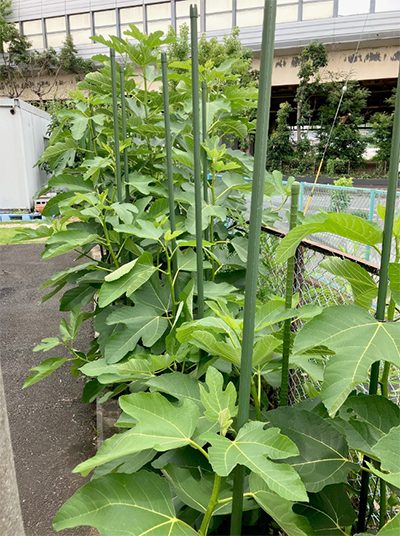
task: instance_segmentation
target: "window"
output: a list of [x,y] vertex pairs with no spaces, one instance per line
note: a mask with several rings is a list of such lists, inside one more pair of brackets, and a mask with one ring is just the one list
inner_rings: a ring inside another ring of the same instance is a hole
[[48,18],[45,22],[46,26],[47,44],[50,47],[61,47],[66,37],[66,21],[65,17],[56,17],[52,18]]
[[90,41],[91,32],[90,17],[89,13],[83,13],[85,14],[69,15],[69,22],[70,32],[72,36],[75,45],[79,45],[88,44]]
[[42,21],[40,20],[35,20],[31,21],[27,21],[23,23],[23,32],[30,42],[33,49],[40,49],[44,48]]
[[388,11],[388,12],[392,11],[396,11],[400,10],[400,4],[398,0],[376,0],[375,3],[375,12],[381,12]]
[[303,20],[308,20],[329,18],[333,17],[333,0],[320,2],[313,2],[309,0],[303,0]]
[[116,18],[116,10],[114,9],[112,10],[100,11],[94,13],[95,31],[95,35],[101,35],[106,38],[112,35],[117,35]]
[[206,30],[209,31],[231,29],[232,25],[232,0],[220,0],[216,2],[212,0],[206,0]]
[[123,35],[124,32],[129,29],[129,24],[133,24],[139,28],[139,30],[143,32],[143,10],[142,6],[120,9],[120,20],[121,36],[125,38],[126,36]]
[[297,21],[298,19],[298,4],[294,4],[296,5],[278,5],[277,10],[276,21],[277,23],[281,23]]
[[166,3],[154,4],[150,4],[146,6],[147,14],[147,27],[148,33],[151,33],[160,30],[167,34],[168,29],[171,24],[171,6],[170,2]]
[[252,9],[254,10],[237,11],[237,25],[240,27],[258,26],[262,25],[263,21],[263,9]]
[[347,0],[339,0],[338,11],[338,16],[345,16],[349,15],[358,14],[368,13],[370,10],[370,0],[354,0],[350,2]]

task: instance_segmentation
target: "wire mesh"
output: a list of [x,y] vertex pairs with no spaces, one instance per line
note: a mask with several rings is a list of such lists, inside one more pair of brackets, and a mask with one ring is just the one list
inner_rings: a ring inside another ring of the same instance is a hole
[[[328,252],[324,253],[313,249],[302,244],[298,248],[296,256],[294,290],[299,295],[299,305],[313,304],[323,306],[353,304],[353,298],[351,288],[347,281],[326,271],[321,265],[322,261],[328,257]],[[260,285],[259,298],[268,300],[272,295],[285,296],[286,268],[285,264],[278,265],[274,259],[276,249],[280,242],[281,238],[265,231],[262,235],[261,242],[261,260],[265,268],[266,277],[260,277]],[[300,369],[290,370],[289,383],[289,398],[291,405],[310,396],[311,390],[319,390],[321,386]],[[377,528],[379,521],[378,515],[379,509],[379,483],[375,477],[371,475],[369,490],[369,498],[374,505],[369,518],[369,526]],[[400,371],[392,367],[388,388],[390,400],[400,406]],[[360,489],[360,478],[355,476],[349,483],[356,489]],[[353,462],[360,463],[360,458],[355,450],[352,455]],[[360,392],[368,393],[368,384],[358,386]],[[393,509],[387,513],[392,518],[396,513]],[[294,325],[298,330],[302,322],[298,321]],[[371,274],[374,280],[378,283],[378,276]]]

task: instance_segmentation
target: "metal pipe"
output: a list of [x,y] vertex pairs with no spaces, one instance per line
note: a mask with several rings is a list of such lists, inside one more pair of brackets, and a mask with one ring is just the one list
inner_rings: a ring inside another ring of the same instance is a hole
[[[163,88],[164,117],[165,133],[166,163],[167,173],[168,195],[170,222],[170,229],[173,234],[176,228],[175,217],[175,210],[174,187],[173,177],[172,158],[172,146],[171,142],[170,119],[169,104],[168,83],[167,60],[167,56],[165,52],[161,52],[161,59],[162,74]],[[176,247],[176,241],[174,238],[171,242],[174,251]]]
[[[204,144],[207,137],[207,85],[205,81],[201,81],[202,99],[202,140]],[[207,152],[203,149],[202,153],[203,159],[203,194],[204,200],[208,205],[208,178],[207,180],[208,173],[208,169]]]
[[[258,274],[259,254],[266,162],[271,93],[271,83],[274,46],[276,8],[276,0],[265,0],[259,87],[258,106],[253,179],[250,215],[249,238],[246,278],[242,351],[237,424],[238,430],[248,421],[252,371],[252,364],[257,285]],[[244,466],[237,466],[235,470],[231,525],[231,536],[241,536],[243,500]]]
[[[291,319],[287,319],[284,323],[282,362],[282,374],[280,396],[280,406],[287,406],[289,362],[290,345],[291,331]],[[286,288],[285,299],[285,308],[288,309],[292,307],[292,303],[294,280],[295,261],[296,255],[292,255],[287,262]],[[291,188],[291,198],[290,219],[289,230],[291,230],[297,226],[298,208],[298,203],[300,184],[294,181]]]
[[197,21],[198,16],[197,9],[197,5],[190,5],[191,39],[192,98],[193,122],[193,137],[194,169],[195,205],[196,243],[197,275],[198,305],[198,318],[203,318],[204,314],[203,256],[202,245],[202,203],[201,180],[200,138],[199,90],[198,57],[198,44]]
[[[390,258],[397,186],[398,184],[400,152],[400,66],[399,69],[392,136],[391,153],[388,180],[387,198],[383,236],[381,262],[379,276],[378,296],[377,303],[376,319],[382,321],[385,319],[386,304],[388,281],[388,269]],[[363,471],[361,483],[359,514],[357,528],[357,532],[364,532],[368,493],[369,475],[367,471]],[[376,394],[378,389],[380,362],[378,361],[371,366],[370,379],[369,394]],[[365,455],[363,465],[370,459]]]
[[114,137],[115,162],[116,166],[116,175],[117,197],[118,202],[122,203],[121,169],[119,146],[119,136],[118,113],[117,87],[116,76],[116,70],[115,51],[112,47],[110,50],[111,72],[112,93],[113,115]]

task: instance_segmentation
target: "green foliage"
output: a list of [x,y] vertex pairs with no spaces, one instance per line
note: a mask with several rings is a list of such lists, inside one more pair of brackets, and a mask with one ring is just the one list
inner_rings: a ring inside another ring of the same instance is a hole
[[288,120],[289,114],[292,110],[291,105],[287,102],[285,102],[280,104],[277,114],[276,124],[276,128],[269,137],[268,146],[268,153],[267,164],[270,169],[275,169],[287,164],[291,161],[294,153],[291,143],[291,131],[288,125]]
[[[335,189],[331,191],[332,207],[332,212],[346,212],[346,210],[351,204],[351,193],[344,190]],[[340,187],[353,187],[353,179],[349,178],[341,177],[343,178],[334,181],[334,185]]]

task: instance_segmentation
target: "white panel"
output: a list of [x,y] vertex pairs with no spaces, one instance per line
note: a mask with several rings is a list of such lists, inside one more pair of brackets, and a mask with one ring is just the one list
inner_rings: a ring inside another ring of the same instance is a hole
[[87,14],[70,15],[69,17],[69,21],[70,29],[72,30],[76,30],[84,28],[90,28],[90,17],[89,13],[85,13]]
[[65,17],[58,17],[56,18],[47,18],[46,21],[46,31],[49,32],[53,32],[64,31],[66,30]]
[[188,17],[184,17],[177,20],[177,25],[178,33],[179,35],[179,29],[181,25],[185,23],[190,27],[190,18]]
[[66,37],[66,33],[65,32],[63,33],[47,34],[47,43],[49,47],[62,47]]
[[35,21],[24,22],[23,25],[23,32],[25,35],[40,34],[42,33],[42,24],[41,20],[33,20]]
[[136,7],[132,8],[125,8],[120,10],[120,18],[121,24],[126,24],[140,22],[143,20],[143,8],[141,7]]
[[254,26],[258,26],[262,25],[263,19],[263,9],[253,10],[249,10],[237,12],[237,24],[239,27]]
[[[123,33],[127,30],[131,30],[130,29],[128,24],[124,25],[121,25],[121,35],[123,38],[128,37],[129,40],[134,39],[130,36],[127,36]],[[135,25],[139,30],[139,31],[143,32],[143,23],[135,23]],[[137,42],[136,39],[135,41]]]
[[333,17],[333,0],[329,1],[316,3],[304,4],[303,7],[303,20],[308,20],[328,18]]
[[169,1],[168,3],[164,3],[149,5],[147,7],[147,18],[148,20],[171,19],[171,5]]
[[206,32],[210,31],[228,29],[232,29],[232,16],[231,12],[224,14],[206,15]]
[[96,28],[96,35],[100,35],[104,37],[104,38],[108,38],[111,35],[116,36],[117,34],[117,30],[116,26],[108,26],[110,27],[106,27]]
[[377,12],[392,11],[396,11],[400,10],[400,1],[398,0],[376,0],[375,11]]
[[115,24],[116,24],[116,11],[114,10],[109,10],[105,11],[95,12],[94,15],[95,27],[109,26]]
[[38,35],[34,36],[28,36],[28,39],[31,43],[31,48],[34,49],[40,49],[44,48],[43,37],[43,35]]
[[71,33],[75,45],[81,45],[90,43],[91,30],[75,30],[75,31],[71,31]]
[[232,9],[232,0],[206,0],[206,14],[212,13],[216,13],[226,11],[231,11]]
[[277,8],[276,23],[281,23],[297,21],[298,19],[298,7],[299,6],[296,5],[292,6],[280,6]]
[[284,5],[289,4],[298,3],[298,0],[277,0],[277,4],[278,6],[280,5]]
[[[237,9],[248,9],[258,7],[264,7],[264,3],[265,4],[264,0],[237,0]],[[261,20],[258,25],[262,24]]]

